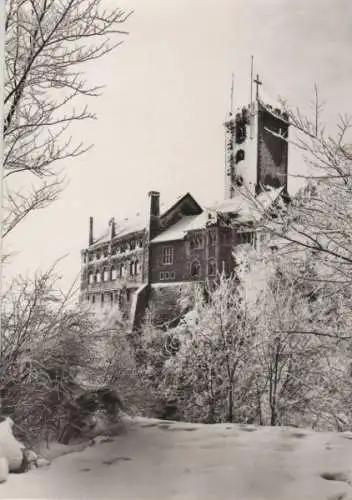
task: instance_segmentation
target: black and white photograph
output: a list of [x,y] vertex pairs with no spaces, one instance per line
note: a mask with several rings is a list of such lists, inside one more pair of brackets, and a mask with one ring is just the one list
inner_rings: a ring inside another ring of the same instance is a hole
[[348,0],[0,0],[0,97],[2,101],[0,159],[0,499],[109,500],[352,500],[352,2]]

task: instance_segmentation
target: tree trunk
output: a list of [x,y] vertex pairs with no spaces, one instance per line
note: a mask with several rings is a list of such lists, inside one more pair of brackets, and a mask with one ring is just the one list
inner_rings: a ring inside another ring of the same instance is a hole
[[233,388],[232,383],[229,388],[228,395],[228,409],[226,422],[231,423],[233,422]]

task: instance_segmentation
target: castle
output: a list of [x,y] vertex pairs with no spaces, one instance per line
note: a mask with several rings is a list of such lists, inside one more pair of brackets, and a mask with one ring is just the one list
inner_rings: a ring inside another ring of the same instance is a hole
[[287,197],[288,157],[288,138],[289,125],[288,116],[279,109],[264,103],[259,97],[258,87],[260,83],[257,76],[257,93],[250,105],[229,113],[224,123],[226,144],[225,173],[225,199],[208,207],[201,206],[190,193],[184,195],[165,211],[160,212],[160,194],[152,190],[149,194],[149,212],[146,223],[140,216],[135,220],[120,221],[112,218],[105,232],[96,237],[94,233],[93,218],[90,217],[88,247],[81,251],[82,264],[80,300],[95,307],[117,307],[129,317],[134,325],[138,324],[154,290],[163,287],[175,287],[191,282],[201,282],[214,279],[218,272],[231,273],[234,268],[236,249],[242,245],[258,245],[262,237],[260,227],[260,211],[255,209],[256,201],[262,209],[269,208],[280,196]]

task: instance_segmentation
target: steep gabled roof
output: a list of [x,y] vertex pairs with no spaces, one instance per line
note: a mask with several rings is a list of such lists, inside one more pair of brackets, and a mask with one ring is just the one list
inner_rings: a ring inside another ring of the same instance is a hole
[[213,220],[213,216],[209,211],[204,211],[197,215],[188,215],[184,216],[174,224],[169,227],[163,231],[153,239],[152,238],[151,243],[155,243],[168,242],[180,240],[184,239],[187,233],[194,230],[200,229],[204,229],[209,221]]
[[202,208],[191,194],[188,192],[176,201],[174,204],[161,214],[161,222],[169,216],[171,212],[176,211],[179,209],[186,215],[196,215],[200,214],[203,210]]

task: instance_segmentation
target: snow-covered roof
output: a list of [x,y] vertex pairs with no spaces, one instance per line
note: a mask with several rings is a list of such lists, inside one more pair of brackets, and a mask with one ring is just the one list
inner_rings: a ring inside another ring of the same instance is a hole
[[186,235],[186,233],[193,230],[202,229],[206,227],[207,222],[211,221],[214,215],[215,214],[209,211],[205,211],[198,215],[194,215],[184,216],[177,222],[154,238],[151,242],[156,243],[171,241],[182,240]]
[[[144,214],[142,215],[136,215],[135,217],[121,220],[119,219],[115,219],[115,238],[121,238],[128,235],[133,233],[140,232],[146,229],[146,220]],[[94,240],[92,247],[99,245],[105,242],[110,242],[110,228],[108,227],[99,237]]]
[[279,196],[283,189],[282,187],[276,189],[271,188],[261,193],[255,197],[249,193],[243,192],[238,192],[234,198],[224,200],[216,202],[209,210],[215,211],[219,213],[233,215],[235,216],[239,223],[243,222],[256,221],[260,220],[263,212],[270,207]]
[[[270,188],[255,197],[246,192],[238,192],[234,198],[218,201],[208,207],[203,207],[203,212],[197,215],[192,215],[184,216],[176,223],[157,236],[151,241],[154,243],[161,242],[182,240],[188,231],[196,230],[205,228],[207,223],[211,221],[215,221],[217,213],[235,216],[236,220],[239,224],[251,221],[257,221],[261,219],[263,213],[279,196],[283,188]],[[146,230],[146,218],[144,213],[127,219],[115,219],[116,229],[116,234],[115,238],[121,238],[128,235]],[[95,240],[91,248],[110,242],[110,227],[107,227],[105,231]]]

